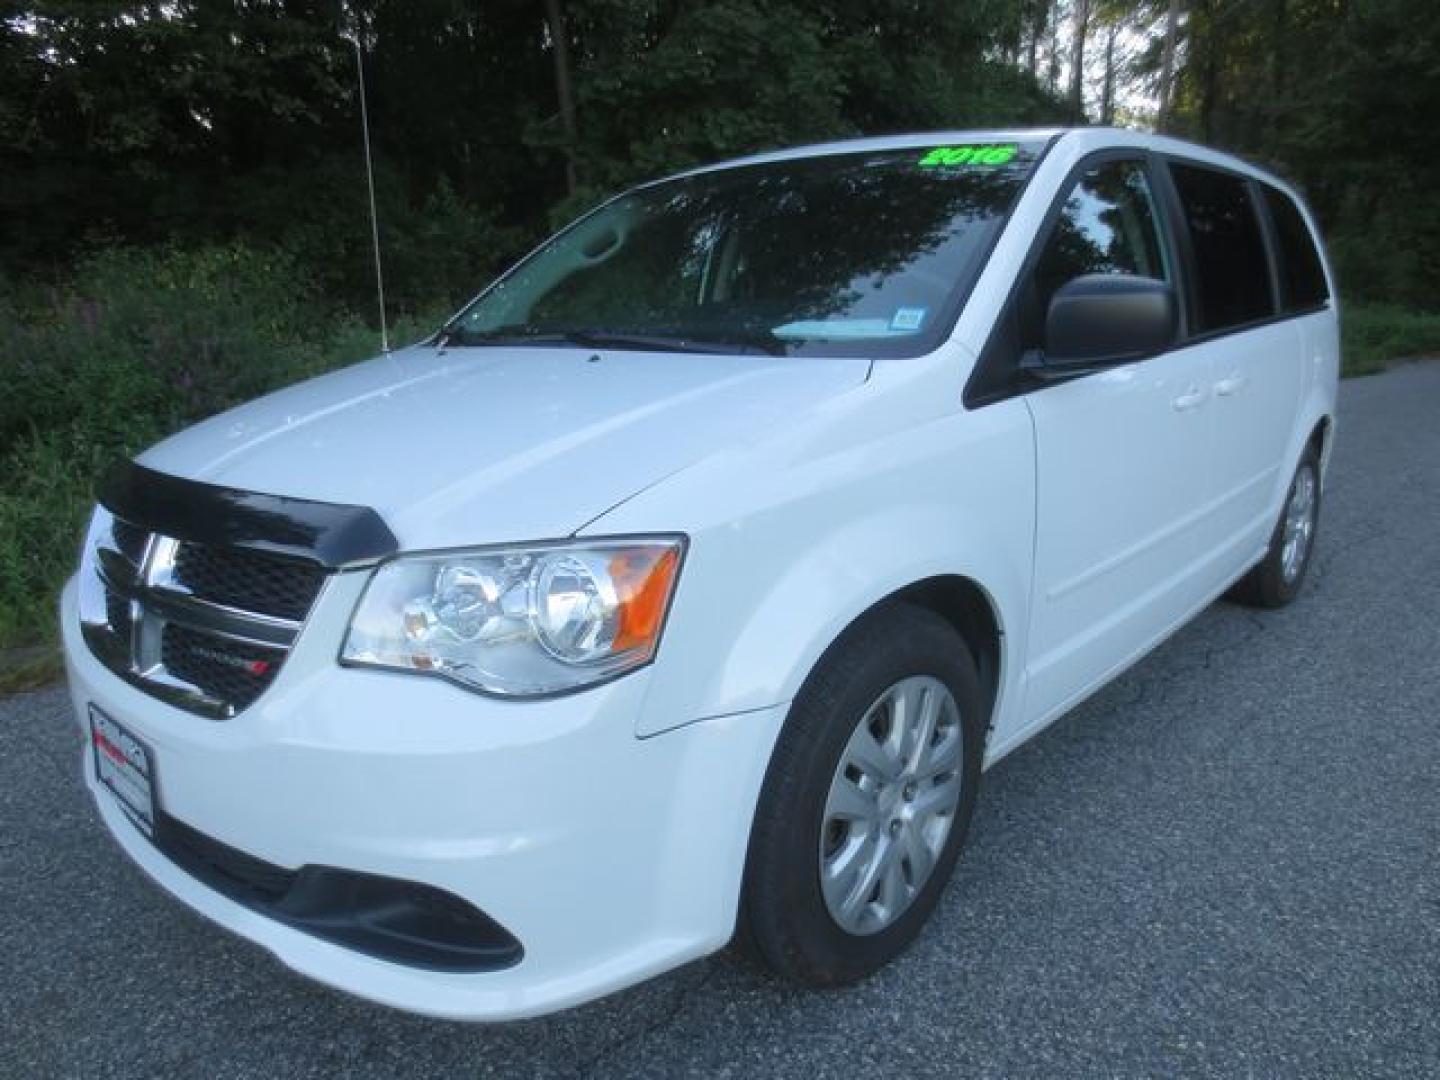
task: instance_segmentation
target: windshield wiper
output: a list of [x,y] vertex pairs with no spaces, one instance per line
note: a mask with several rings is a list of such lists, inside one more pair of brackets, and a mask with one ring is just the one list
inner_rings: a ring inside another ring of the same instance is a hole
[[437,337],[437,346],[442,348],[448,345],[526,345],[571,344],[594,349],[606,348],[687,353],[723,353],[741,350],[777,356],[787,355],[785,343],[767,332],[711,335],[701,338],[679,333],[671,335],[633,333],[595,328],[574,328],[560,329],[534,328],[518,324],[481,331],[472,331],[456,326],[444,328]]
[[710,335],[699,337],[681,333],[671,335],[641,334],[593,329],[581,329],[563,332],[568,340],[592,348],[624,348],[696,353],[725,353],[740,350],[782,356],[786,354],[785,344],[778,339],[752,334],[736,334]]

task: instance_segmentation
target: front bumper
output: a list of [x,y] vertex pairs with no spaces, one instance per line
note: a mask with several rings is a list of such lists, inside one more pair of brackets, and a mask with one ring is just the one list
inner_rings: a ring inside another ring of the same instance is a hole
[[326,866],[420,883],[460,896],[512,932],[524,948],[523,960],[502,970],[461,974],[417,968],[368,956],[284,924],[226,897],[176,865],[140,833],[97,782],[88,750],[84,770],[105,824],[132,859],[170,893],[226,928],[260,944],[302,974],[374,1001],[434,1016],[470,1020],[503,1020],[537,1015],[592,999],[723,947],[732,933],[753,808],[786,706],[699,721],[648,739],[635,737],[650,685],[648,669],[584,693],[546,701],[517,703],[483,698],[437,680],[338,667],[334,651],[365,575],[344,573],[333,580],[274,685],[255,705],[228,722],[209,721],[159,702],[119,679],[93,658],[80,636],[72,581],[61,603],[72,702],[82,723],[92,701],[148,744],[154,759],[157,799],[165,813],[223,844],[280,867]]

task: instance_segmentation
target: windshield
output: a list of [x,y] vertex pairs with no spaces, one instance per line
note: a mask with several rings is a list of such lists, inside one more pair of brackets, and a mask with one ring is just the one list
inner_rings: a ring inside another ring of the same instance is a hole
[[821,156],[731,168],[664,181],[622,194],[559,234],[480,296],[445,329],[444,339],[455,344],[567,343],[595,347],[767,352],[776,354],[917,355],[934,347],[948,327],[1040,151],[1039,144],[972,143]]

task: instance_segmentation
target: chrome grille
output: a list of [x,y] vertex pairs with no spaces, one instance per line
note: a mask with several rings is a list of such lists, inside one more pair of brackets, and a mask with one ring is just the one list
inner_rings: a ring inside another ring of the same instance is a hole
[[93,652],[110,669],[152,695],[202,715],[224,720],[252,704],[274,681],[324,583],[326,570],[313,564],[255,551],[195,544],[146,531],[99,508],[92,523],[80,579],[81,618],[85,636]]

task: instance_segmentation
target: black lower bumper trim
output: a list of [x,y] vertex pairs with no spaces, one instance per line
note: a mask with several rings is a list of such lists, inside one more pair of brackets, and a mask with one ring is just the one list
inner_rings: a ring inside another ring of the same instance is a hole
[[523,958],[523,950],[518,940],[486,914],[455,895],[431,885],[326,866],[307,865],[295,871],[277,867],[212,838],[167,815],[158,816],[153,837],[158,848],[182,869],[222,895],[281,923],[373,957],[416,968],[447,973],[477,973],[511,967]]

